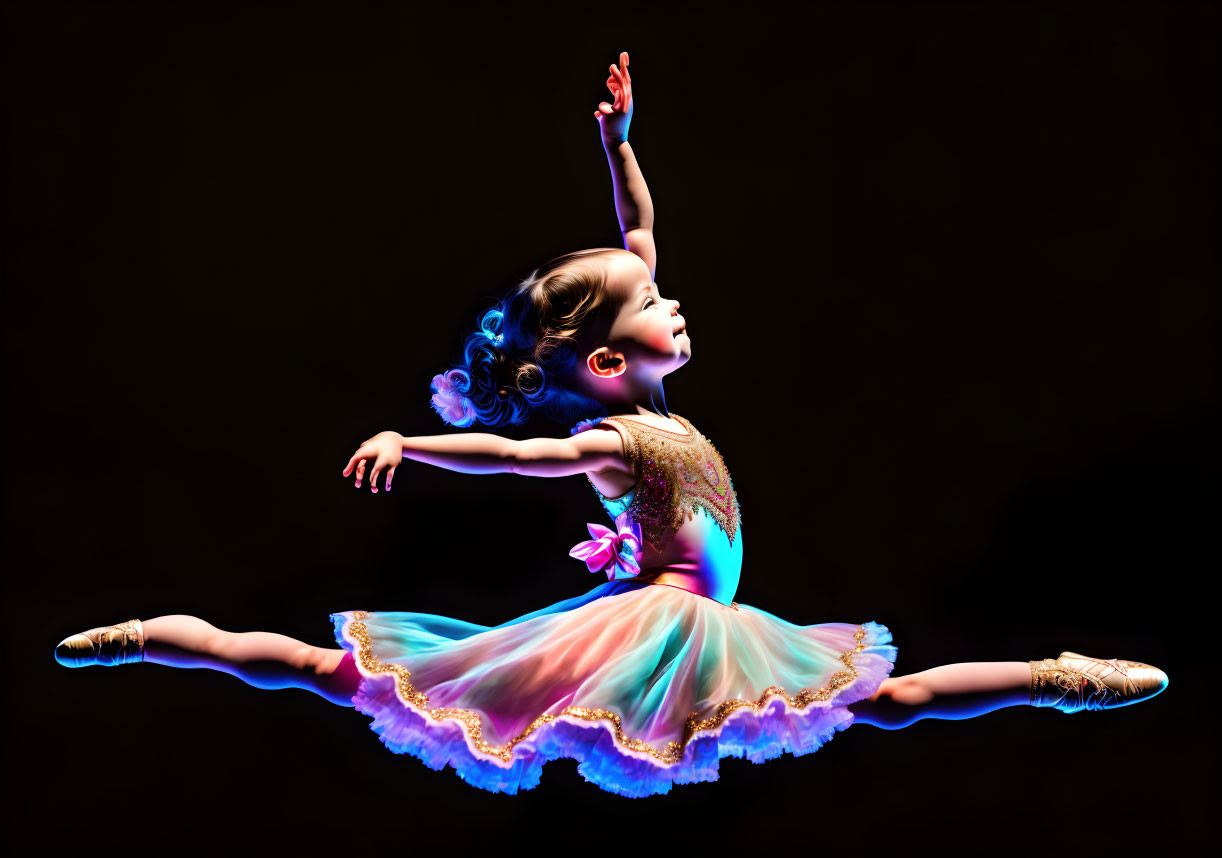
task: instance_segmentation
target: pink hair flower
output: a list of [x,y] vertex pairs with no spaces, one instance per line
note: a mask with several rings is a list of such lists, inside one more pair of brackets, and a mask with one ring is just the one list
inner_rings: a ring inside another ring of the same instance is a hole
[[477,417],[473,402],[463,393],[470,389],[470,375],[463,369],[453,369],[443,374],[434,375],[430,387],[435,392],[431,400],[434,410],[449,424],[462,428],[472,425]]

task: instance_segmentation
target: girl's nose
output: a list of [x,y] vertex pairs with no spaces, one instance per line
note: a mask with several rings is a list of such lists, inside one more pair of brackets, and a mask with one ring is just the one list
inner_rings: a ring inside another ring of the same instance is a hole
[[672,315],[677,315],[680,304],[679,300],[673,300],[674,306],[672,310]]

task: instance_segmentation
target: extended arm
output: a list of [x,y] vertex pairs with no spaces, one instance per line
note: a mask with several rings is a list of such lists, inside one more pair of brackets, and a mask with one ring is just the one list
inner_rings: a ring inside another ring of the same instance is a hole
[[377,478],[382,469],[387,469],[386,488],[390,489],[395,467],[405,458],[459,472],[478,474],[512,473],[529,476],[556,477],[613,469],[631,472],[618,433],[586,431],[564,439],[538,438],[520,441],[486,433],[455,434],[405,437],[393,432],[383,432],[365,442],[353,455],[343,473],[347,477],[356,469],[356,486],[361,484],[367,459],[374,459],[375,463],[370,479],[370,489],[376,492]]
[[402,443],[402,457],[459,472],[480,474],[503,473],[545,477],[558,477],[611,468],[627,469],[620,440],[615,433],[584,433],[563,439],[537,438],[519,441],[485,433],[406,437]]
[[626,249],[638,255],[648,266],[652,277],[656,272],[656,246],[653,234],[654,213],[650,195],[630,143],[603,139],[612,175],[616,209]]
[[614,104],[601,103],[595,115],[599,122],[612,176],[616,209],[626,249],[638,255],[648,266],[652,277],[656,270],[656,248],[653,234],[654,214],[651,197],[631,146],[626,140],[633,109],[633,99],[627,52],[621,52],[619,68],[613,65],[606,84],[615,97]]

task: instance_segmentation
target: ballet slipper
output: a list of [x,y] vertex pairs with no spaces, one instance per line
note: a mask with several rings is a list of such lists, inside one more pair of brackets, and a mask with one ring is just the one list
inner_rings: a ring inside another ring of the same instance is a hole
[[1071,652],[1064,652],[1057,658],[1030,662],[1032,677],[1030,704],[1034,706],[1055,708],[1067,713],[1118,708],[1146,700],[1162,692],[1169,683],[1168,676],[1161,669],[1139,662],[1115,659],[1098,659]]
[[74,668],[94,665],[109,666],[144,661],[144,634],[142,624],[138,618],[108,627],[100,627],[67,637],[56,647],[54,655],[60,665]]

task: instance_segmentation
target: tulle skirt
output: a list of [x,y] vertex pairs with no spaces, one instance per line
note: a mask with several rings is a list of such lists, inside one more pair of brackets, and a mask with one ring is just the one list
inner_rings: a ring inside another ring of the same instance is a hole
[[577,759],[580,776],[610,792],[635,798],[669,791],[672,785],[717,780],[720,759],[732,755],[760,763],[783,754],[808,755],[854,721],[848,705],[872,695],[893,668],[896,651],[887,628],[877,623],[797,625],[743,603],[732,607],[676,587],[612,580],[580,596],[492,627],[425,613],[348,611],[332,615],[337,642],[351,652],[362,677],[353,701],[390,751],[414,756],[436,771],[450,765],[467,782],[487,790],[512,794],[538,786],[546,762],[561,758]]

